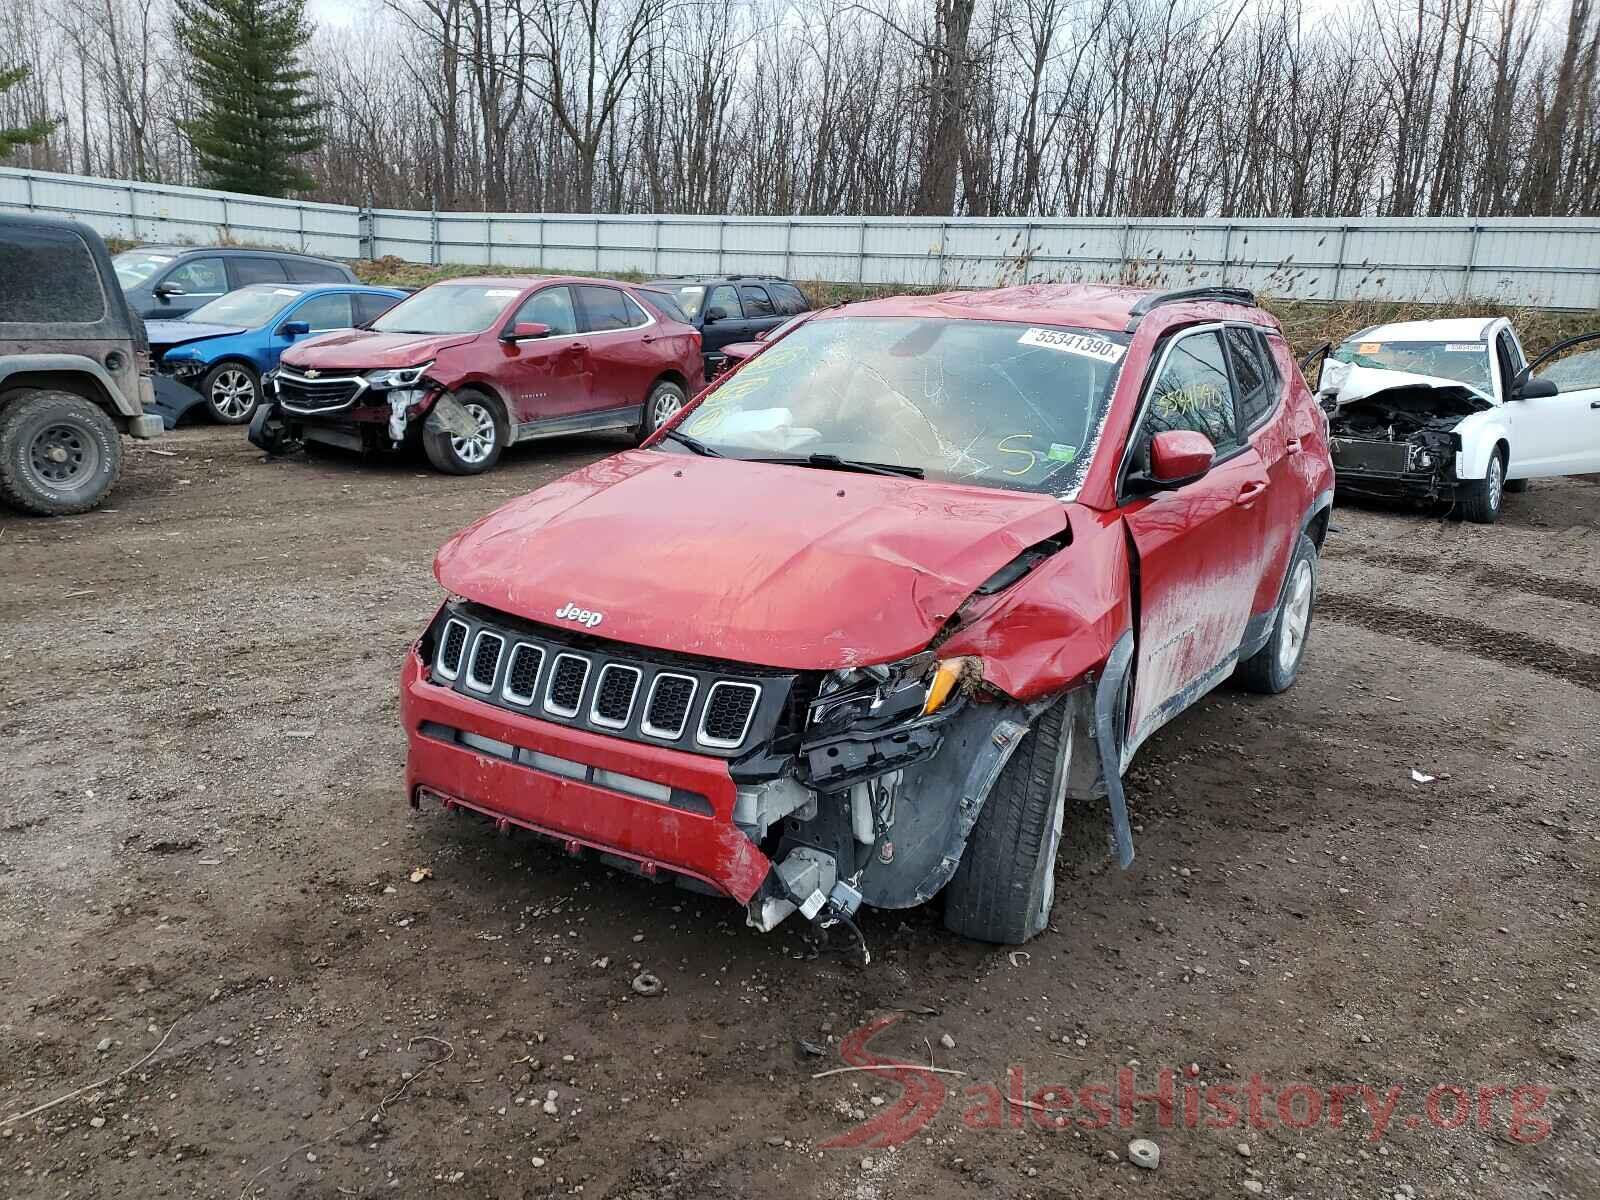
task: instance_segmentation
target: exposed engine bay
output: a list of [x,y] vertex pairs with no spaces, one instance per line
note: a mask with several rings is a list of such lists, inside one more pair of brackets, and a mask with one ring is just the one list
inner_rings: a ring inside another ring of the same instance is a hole
[[1322,377],[1319,400],[1328,417],[1333,460],[1341,484],[1357,491],[1363,478],[1403,485],[1406,491],[1435,497],[1456,482],[1455,459],[1463,444],[1456,428],[1464,418],[1491,407],[1491,401],[1473,387],[1451,380],[1330,361]]

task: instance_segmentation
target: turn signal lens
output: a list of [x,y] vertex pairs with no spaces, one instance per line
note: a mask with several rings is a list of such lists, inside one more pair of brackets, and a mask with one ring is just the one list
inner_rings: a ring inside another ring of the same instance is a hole
[[956,687],[972,660],[963,657],[946,660],[939,663],[930,684],[922,712],[924,716],[937,712],[954,693]]

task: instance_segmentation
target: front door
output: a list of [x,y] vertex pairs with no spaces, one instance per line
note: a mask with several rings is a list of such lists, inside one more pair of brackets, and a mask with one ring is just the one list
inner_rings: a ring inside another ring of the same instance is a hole
[[1131,446],[1131,466],[1137,470],[1147,461],[1149,441],[1158,431],[1190,429],[1206,435],[1217,449],[1213,466],[1203,478],[1175,489],[1124,502],[1123,513],[1137,551],[1139,578],[1136,668],[1128,718],[1128,746],[1132,748],[1229,670],[1243,638],[1270,554],[1266,542],[1269,478],[1260,454],[1241,432],[1219,329],[1210,327],[1178,335],[1167,347],[1146,396]]
[[[709,355],[732,343],[753,340],[755,333],[743,310],[737,288],[730,284],[722,284],[711,288],[706,298],[703,312],[702,351]],[[713,310],[719,310],[721,315],[713,319]]]
[[505,328],[509,333],[517,323],[538,323],[549,327],[550,332],[544,337],[500,341],[502,363],[495,376],[503,382],[513,421],[521,426],[572,417],[591,409],[594,376],[586,338],[581,335],[570,287],[559,284],[533,293],[520,305]]
[[1525,446],[1525,458],[1513,444],[1511,478],[1543,477],[1600,472],[1600,331],[1559,343],[1531,365],[1531,378],[1549,381],[1560,390],[1553,396],[1509,400],[1506,409],[1511,418],[1512,441]]

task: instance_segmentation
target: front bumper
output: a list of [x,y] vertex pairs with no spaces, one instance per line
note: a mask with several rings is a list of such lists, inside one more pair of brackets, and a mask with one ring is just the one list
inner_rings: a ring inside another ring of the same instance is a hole
[[[694,878],[744,905],[754,896],[771,869],[770,859],[734,824],[735,786],[724,759],[634,743],[509,712],[429,682],[426,668],[414,650],[407,655],[401,683],[402,718],[408,743],[406,789],[413,806],[426,794],[565,842],[629,860],[648,876],[664,870]],[[607,785],[602,780],[628,787],[651,784],[671,790],[671,800],[650,800]]]

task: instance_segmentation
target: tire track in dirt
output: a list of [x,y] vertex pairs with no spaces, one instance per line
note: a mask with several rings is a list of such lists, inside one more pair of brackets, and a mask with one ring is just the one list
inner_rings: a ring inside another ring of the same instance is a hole
[[1374,601],[1362,596],[1324,590],[1318,597],[1319,615],[1353,624],[1378,632],[1531,670],[1600,693],[1600,654],[1573,650],[1552,641],[1526,634],[1508,632],[1467,618],[1427,613]]
[[[1560,601],[1585,604],[1600,608],[1600,586],[1579,580],[1561,579],[1527,572],[1493,564],[1471,563],[1453,563],[1466,567],[1474,583],[1539,595]],[[1419,565],[1419,555],[1390,550],[1356,549],[1343,553],[1336,553],[1330,556],[1337,560],[1352,560],[1414,573]]]

